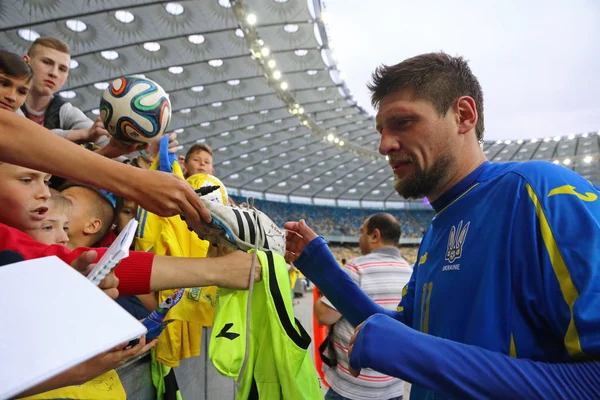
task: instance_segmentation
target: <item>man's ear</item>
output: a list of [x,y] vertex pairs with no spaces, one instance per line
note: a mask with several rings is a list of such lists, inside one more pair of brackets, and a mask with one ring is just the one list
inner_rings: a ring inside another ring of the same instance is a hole
[[94,235],[102,229],[102,222],[100,219],[96,218],[90,218],[86,224],[85,224],[83,232],[87,235]]
[[456,101],[455,106],[455,110],[456,114],[457,124],[459,128],[459,133],[463,134],[475,129],[478,118],[478,111],[476,107],[475,101],[472,97],[468,96],[462,96]]
[[381,234],[380,232],[376,227],[371,234],[372,236],[372,242],[377,242],[381,240]]
[[23,58],[24,61],[29,64],[31,60],[30,56],[28,55],[24,55]]

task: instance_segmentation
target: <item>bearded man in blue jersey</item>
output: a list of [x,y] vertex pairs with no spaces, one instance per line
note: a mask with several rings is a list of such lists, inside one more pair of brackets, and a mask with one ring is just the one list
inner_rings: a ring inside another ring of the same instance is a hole
[[312,280],[349,322],[357,327],[349,353],[354,374],[366,367],[413,383],[411,399],[583,399],[600,398],[600,204],[598,187],[567,168],[547,162],[489,163],[480,145],[484,133],[482,89],[464,59],[441,53],[419,55],[393,66],[380,66],[374,73],[371,88],[373,105],[378,109],[376,124],[381,137],[380,154],[387,155],[395,176],[395,190],[405,198],[427,197],[437,213],[422,240],[414,271],[396,311],[389,311],[373,303],[339,267],[323,239],[302,222],[287,222],[287,258]]

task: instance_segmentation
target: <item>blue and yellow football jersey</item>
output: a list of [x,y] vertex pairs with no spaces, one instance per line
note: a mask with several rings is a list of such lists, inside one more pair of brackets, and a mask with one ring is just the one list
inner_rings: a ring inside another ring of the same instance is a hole
[[466,179],[432,204],[437,213],[424,237],[419,250],[415,272],[406,290],[401,306],[403,322],[422,332],[500,352],[512,356],[555,362],[600,357],[600,291],[589,286],[595,281],[600,286],[600,205],[598,189],[579,175],[566,168],[545,162],[499,164],[485,163]]
[[[508,163],[500,164],[486,162],[432,204],[437,213],[422,240],[412,278],[403,291],[403,297],[395,315],[387,314],[418,331],[454,342],[471,345],[510,357],[550,363],[570,363],[600,359],[600,204],[598,188],[573,171],[547,162]],[[323,277],[310,267],[304,273],[314,281],[346,318],[357,324],[375,313],[383,313],[356,292],[349,282],[340,283],[338,273]],[[411,399],[436,399],[446,397],[418,385],[413,385]],[[430,387],[448,388],[447,393],[468,393],[455,390],[461,374],[444,382],[431,383]],[[481,363],[474,362],[477,356],[463,366],[465,382],[469,371],[480,371]],[[313,248],[303,255],[306,261],[314,263],[316,254],[324,251]],[[351,291],[352,303],[339,308],[332,296],[342,303]],[[394,360],[377,361],[384,371]],[[436,363],[432,358],[430,369],[435,370]],[[295,264],[302,270],[302,261]],[[465,348],[465,354],[472,350]]]

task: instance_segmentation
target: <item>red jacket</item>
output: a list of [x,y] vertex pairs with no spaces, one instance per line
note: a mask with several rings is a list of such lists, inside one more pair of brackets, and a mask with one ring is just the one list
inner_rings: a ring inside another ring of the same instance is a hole
[[[98,252],[97,262],[107,249],[105,248],[88,248],[82,247],[71,251],[67,247],[60,245],[48,245],[38,242],[25,233],[0,223],[0,251],[5,250],[11,250],[20,253],[26,260],[40,258],[54,255],[69,264],[83,252],[89,250],[94,250]],[[150,280],[154,255],[151,253],[130,251],[129,256],[120,263],[115,270],[115,273],[119,279],[119,291],[122,296],[141,294],[146,294],[150,292]]]

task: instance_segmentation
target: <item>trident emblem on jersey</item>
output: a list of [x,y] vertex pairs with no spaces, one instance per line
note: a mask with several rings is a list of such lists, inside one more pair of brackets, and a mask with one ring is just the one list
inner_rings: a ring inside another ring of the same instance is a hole
[[459,222],[458,227],[452,226],[450,231],[447,250],[445,259],[451,263],[457,259],[461,257],[463,245],[465,241],[470,224],[470,221],[466,223],[463,228],[463,221]]

